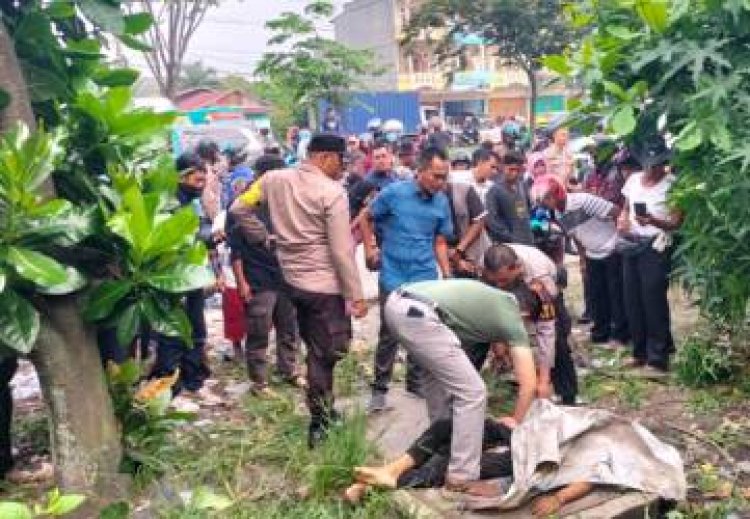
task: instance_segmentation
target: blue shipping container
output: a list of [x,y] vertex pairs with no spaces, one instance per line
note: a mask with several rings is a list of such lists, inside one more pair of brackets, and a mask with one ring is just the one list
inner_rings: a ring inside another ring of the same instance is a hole
[[[377,117],[384,121],[391,119],[396,119],[402,121],[406,133],[415,133],[421,121],[419,96],[417,92],[393,92],[357,92],[352,95],[347,106],[338,108],[341,121],[341,132],[345,134],[360,134],[367,131],[367,125],[370,120]],[[328,107],[327,103],[321,102],[319,107],[320,111],[320,120],[322,120]]]

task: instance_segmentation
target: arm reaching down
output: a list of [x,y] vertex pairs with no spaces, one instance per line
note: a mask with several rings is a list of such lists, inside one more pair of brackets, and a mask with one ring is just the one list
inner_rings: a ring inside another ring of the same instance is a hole
[[512,360],[515,377],[518,384],[518,393],[515,407],[513,417],[517,423],[522,422],[528,410],[536,397],[537,379],[536,370],[532,351],[530,347],[526,346],[515,346],[511,345],[510,352]]

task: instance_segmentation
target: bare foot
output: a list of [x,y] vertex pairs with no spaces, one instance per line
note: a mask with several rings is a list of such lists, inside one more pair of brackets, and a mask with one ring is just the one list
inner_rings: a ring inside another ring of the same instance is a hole
[[397,477],[393,474],[385,467],[356,467],[354,471],[355,473],[355,478],[358,482],[363,483],[377,487],[395,489],[397,485]]
[[363,483],[355,483],[346,489],[343,494],[343,499],[350,504],[355,505],[359,503],[363,498],[367,491],[369,486]]

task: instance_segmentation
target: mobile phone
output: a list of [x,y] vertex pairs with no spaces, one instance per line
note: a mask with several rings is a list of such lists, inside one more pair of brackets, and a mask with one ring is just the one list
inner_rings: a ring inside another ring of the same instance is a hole
[[639,217],[647,216],[648,212],[646,203],[642,202],[635,202],[634,205],[634,209],[636,216],[641,216]]

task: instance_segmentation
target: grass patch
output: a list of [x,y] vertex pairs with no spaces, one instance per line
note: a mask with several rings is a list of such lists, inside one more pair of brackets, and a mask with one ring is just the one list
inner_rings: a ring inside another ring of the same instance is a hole
[[360,381],[360,360],[355,354],[350,352],[336,365],[334,375],[335,391],[337,396],[346,397],[352,396],[357,392]]
[[[372,493],[359,508],[348,507],[338,497],[340,490],[352,482],[353,467],[374,460],[375,448],[366,438],[366,418],[363,412],[356,410],[340,425],[332,427],[327,441],[316,450],[307,449],[307,415],[299,412],[298,393],[292,389],[280,391],[279,399],[247,398],[243,415],[202,427],[189,426],[174,432],[174,442],[162,453],[170,466],[161,482],[149,491],[157,516],[169,519],[185,519],[215,517],[234,519],[359,518],[408,518],[392,500],[390,493]],[[206,488],[229,505],[220,511],[206,508],[206,502],[194,503],[181,497],[186,492]]]

